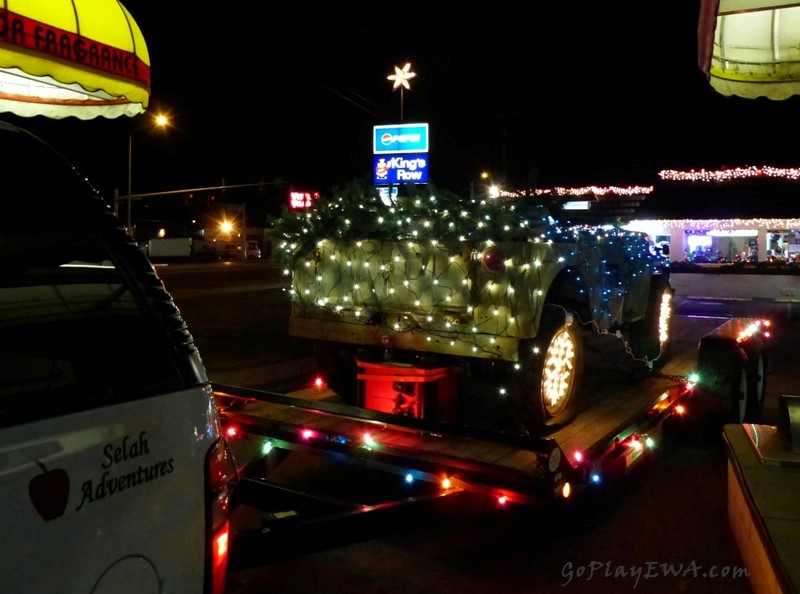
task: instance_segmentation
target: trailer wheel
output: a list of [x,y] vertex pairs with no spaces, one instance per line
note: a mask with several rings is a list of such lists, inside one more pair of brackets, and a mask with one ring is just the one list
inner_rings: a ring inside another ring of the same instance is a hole
[[730,404],[729,421],[740,424],[748,422],[748,417],[750,417],[750,403],[748,387],[748,362],[746,354],[742,352],[737,358],[733,366],[730,387],[730,391],[728,396]]
[[764,412],[766,397],[767,367],[766,354],[759,348],[750,351],[748,358],[747,379],[747,401],[750,408],[746,417],[746,422],[757,423],[762,421]]
[[522,343],[520,355],[521,371],[511,391],[512,405],[524,428],[531,433],[539,433],[565,425],[574,418],[581,384],[584,361],[582,332],[571,315],[562,306],[545,305],[536,338]]
[[647,366],[652,369],[663,364],[669,348],[671,336],[670,336],[673,308],[674,291],[670,286],[668,276],[654,276],[652,280],[645,315],[641,320],[632,323],[629,328],[629,345],[634,358],[644,360]]
[[725,422],[741,424],[755,422],[759,415],[758,399],[754,390],[758,389],[755,371],[760,368],[763,376],[763,362],[754,367],[745,351],[733,341],[727,339],[719,340],[703,339],[698,354],[698,373],[700,380],[698,385],[700,396],[706,400],[705,405],[709,410],[721,410]]

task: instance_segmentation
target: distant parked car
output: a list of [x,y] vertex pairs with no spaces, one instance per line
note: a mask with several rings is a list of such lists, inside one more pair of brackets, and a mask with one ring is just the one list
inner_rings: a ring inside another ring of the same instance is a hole
[[240,241],[234,241],[215,244],[214,249],[220,259],[228,261],[239,259],[257,259],[261,258],[261,251],[256,241],[248,241],[244,243]]
[[226,261],[235,259],[241,257],[242,251],[242,244],[239,242],[233,242],[229,243],[215,244],[215,250],[219,258]]
[[256,241],[248,241],[246,245],[245,251],[245,255],[246,259],[260,259],[262,256],[260,247]]

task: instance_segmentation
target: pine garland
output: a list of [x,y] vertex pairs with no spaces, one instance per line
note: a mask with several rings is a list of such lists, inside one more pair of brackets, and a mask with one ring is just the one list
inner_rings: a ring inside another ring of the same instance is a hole
[[335,189],[331,200],[319,200],[308,211],[286,215],[276,223],[276,229],[290,249],[284,251],[284,256],[290,260],[297,253],[306,253],[322,239],[330,239],[354,241],[368,238],[377,239],[428,241],[467,240],[504,240],[545,233],[548,229],[548,212],[544,205],[534,205],[522,208],[508,200],[488,198],[474,199],[463,199],[451,192],[437,189],[432,185],[409,184],[401,187],[395,204],[388,205],[383,202],[377,188],[361,180],[354,180],[342,189]]

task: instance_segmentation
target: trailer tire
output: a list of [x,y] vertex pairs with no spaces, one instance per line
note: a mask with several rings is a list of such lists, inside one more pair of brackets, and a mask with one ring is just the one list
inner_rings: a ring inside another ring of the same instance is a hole
[[582,332],[575,321],[573,315],[561,306],[545,305],[536,338],[522,342],[520,349],[521,370],[512,387],[511,394],[512,408],[522,426],[528,433],[537,434],[550,431],[569,423],[575,416],[580,392],[584,363],[583,340]]
[[642,319],[632,323],[629,328],[629,344],[632,355],[635,359],[644,361],[648,368],[654,369],[663,365],[669,350],[671,336],[670,334],[673,311],[674,291],[670,286],[668,276],[660,275],[652,278],[645,314]]
[[749,376],[748,372],[749,366],[747,355],[742,351],[736,358],[733,366],[729,392],[728,397],[730,399],[728,421],[739,424],[749,422],[752,415],[751,393],[748,389],[748,380]]
[[720,410],[724,422],[739,424],[755,422],[760,415],[758,399],[754,390],[759,388],[755,373],[763,365],[753,366],[746,352],[731,340],[705,340],[701,342],[698,356],[699,394],[705,401],[706,407],[711,410]]
[[764,414],[767,384],[767,358],[759,341],[753,344],[752,348],[746,346],[745,351],[748,356],[747,379],[747,397],[749,408],[746,422],[755,423],[762,422]]

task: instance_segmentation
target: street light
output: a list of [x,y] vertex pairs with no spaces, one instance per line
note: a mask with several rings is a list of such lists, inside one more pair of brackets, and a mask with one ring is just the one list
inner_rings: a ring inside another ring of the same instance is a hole
[[500,187],[494,184],[493,177],[492,173],[487,171],[482,171],[480,175],[481,179],[488,183],[487,190],[487,196],[490,198],[498,198],[500,195]]
[[232,223],[226,219],[220,222],[219,226],[221,233],[225,234],[229,237],[234,228]]
[[[474,199],[475,195],[475,186],[474,181],[470,180],[470,199]],[[481,180],[485,181],[491,178],[491,174],[485,170],[480,173]]]
[[[126,230],[133,237],[132,222],[132,139],[136,129],[130,133],[128,140],[128,166],[127,189],[127,209]],[[164,129],[169,126],[169,117],[163,114],[157,114],[152,120],[152,124],[156,127]]]

